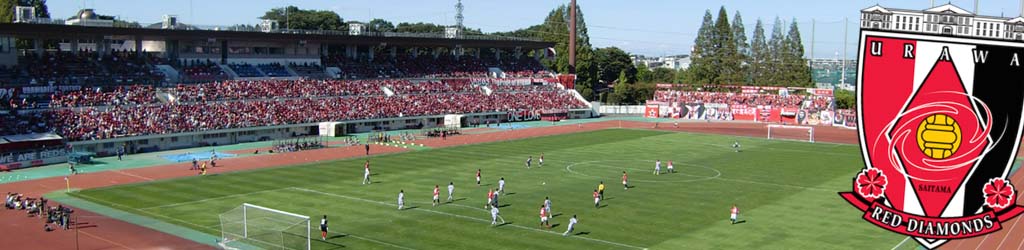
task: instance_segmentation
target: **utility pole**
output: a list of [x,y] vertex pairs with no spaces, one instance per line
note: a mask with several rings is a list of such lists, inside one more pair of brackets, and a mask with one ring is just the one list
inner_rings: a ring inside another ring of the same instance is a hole
[[463,19],[464,21],[463,11],[464,7],[460,0],[458,0],[457,4],[455,5],[456,11],[455,22],[456,20],[456,27],[460,29],[460,31],[463,27]]
[[814,56],[814,47],[815,39],[816,21],[812,17],[811,43],[810,46],[810,57],[808,61],[809,63],[809,67],[813,64]]
[[847,47],[848,43],[847,42],[848,34],[847,30],[848,26],[848,18],[844,18],[843,25],[844,23],[843,42],[843,56],[841,76],[841,85],[845,85],[846,83],[846,75],[847,65],[846,67],[847,59],[847,51],[848,51]]
[[569,74],[576,74],[576,45],[577,29],[576,27],[577,23],[576,10],[577,12],[576,4],[576,0],[571,0],[570,6],[570,10],[569,37],[568,47],[569,59]]

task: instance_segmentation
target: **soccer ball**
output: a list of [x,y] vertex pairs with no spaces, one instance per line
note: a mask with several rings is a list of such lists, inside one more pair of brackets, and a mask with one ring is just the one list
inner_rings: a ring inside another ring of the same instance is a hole
[[961,143],[962,136],[962,132],[957,122],[951,117],[945,114],[932,114],[924,119],[918,127],[916,139],[919,147],[926,156],[935,159],[943,159],[949,157],[957,151]]
[[546,185],[546,182],[542,182],[542,185]]

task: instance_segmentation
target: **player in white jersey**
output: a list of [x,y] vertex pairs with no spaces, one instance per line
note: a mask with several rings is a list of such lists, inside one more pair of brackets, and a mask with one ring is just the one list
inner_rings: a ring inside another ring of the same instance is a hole
[[547,197],[546,196],[544,203],[544,207],[548,216],[549,219],[552,218],[551,209],[551,202],[549,198]]
[[449,186],[448,184],[448,193],[447,202],[451,202],[454,201],[453,195],[455,187],[454,186],[453,182],[450,182]]
[[503,177],[501,177],[498,184],[499,184],[499,186],[497,192],[500,193],[504,193],[505,191],[504,187],[505,185],[505,181]]
[[399,194],[398,195],[398,201],[397,199],[398,205],[398,210],[402,210],[404,207],[404,190],[400,190]]
[[570,218],[569,223],[567,229],[563,234],[563,236],[567,236],[572,232],[573,232],[575,224],[579,223],[578,222],[576,215],[572,215],[574,216]]
[[661,162],[660,160],[656,160],[656,164],[654,172],[655,175],[660,175],[661,167]]
[[492,206],[491,209],[492,222],[491,225],[498,225],[497,221],[500,219],[502,224],[506,223],[504,219],[499,216],[499,211],[497,206]]
[[370,164],[369,160],[367,160],[364,165],[364,180],[363,178],[362,184],[370,184],[372,183],[370,179],[370,167],[369,169]]

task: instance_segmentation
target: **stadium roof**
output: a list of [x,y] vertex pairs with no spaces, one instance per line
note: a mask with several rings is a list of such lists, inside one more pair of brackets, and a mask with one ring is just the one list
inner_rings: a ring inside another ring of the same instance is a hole
[[364,35],[352,35],[339,31],[313,30],[284,30],[272,32],[243,31],[193,30],[167,29],[110,27],[102,27],[48,24],[24,23],[6,23],[0,25],[0,34],[7,35],[28,39],[38,38],[51,39],[67,39],[71,38],[92,39],[109,36],[138,37],[144,40],[189,39],[248,40],[271,41],[301,41],[335,43],[377,45],[382,44],[402,46],[417,46],[426,47],[430,46],[447,47],[452,47],[456,46],[489,48],[494,47],[509,48],[520,47],[524,49],[539,49],[553,47],[554,43],[531,39],[480,35],[464,35],[460,38],[446,38],[444,34],[400,33],[391,33],[369,32]]

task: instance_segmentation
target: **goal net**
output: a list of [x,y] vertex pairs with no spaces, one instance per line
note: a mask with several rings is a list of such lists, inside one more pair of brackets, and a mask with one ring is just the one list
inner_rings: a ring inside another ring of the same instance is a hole
[[807,141],[813,143],[814,141],[814,128],[809,126],[780,125],[767,125],[768,131],[767,139],[771,140],[773,139],[788,140]]
[[266,249],[278,249],[309,250],[311,246],[310,237],[311,230],[310,217],[245,203],[240,206],[219,215],[223,243],[228,245],[251,246]]

